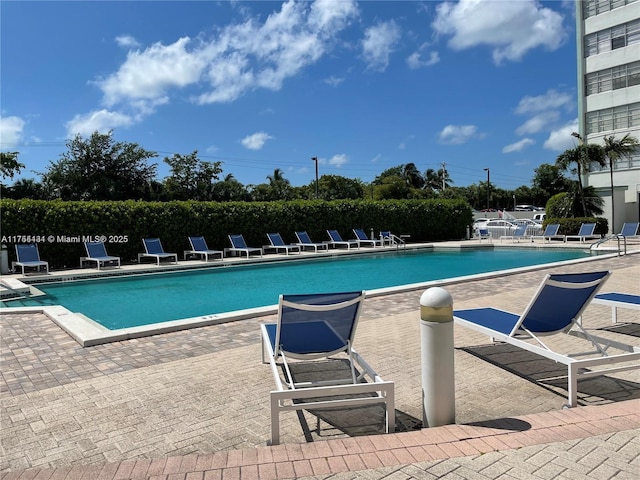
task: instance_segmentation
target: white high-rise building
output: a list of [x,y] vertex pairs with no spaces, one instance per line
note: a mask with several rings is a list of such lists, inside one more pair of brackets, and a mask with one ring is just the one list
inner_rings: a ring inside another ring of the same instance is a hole
[[[618,140],[628,133],[640,141],[640,0],[578,0],[576,4],[576,16],[578,71],[578,103],[579,135],[584,142],[604,145],[604,136],[613,136]],[[619,232],[624,222],[637,222],[640,218],[640,148],[630,159],[621,159],[614,164],[613,173],[614,194],[611,198],[611,179],[608,165],[601,169],[593,170],[585,175],[584,184],[594,187],[605,202],[603,215],[611,221],[612,201],[615,206],[615,218],[612,231]]]

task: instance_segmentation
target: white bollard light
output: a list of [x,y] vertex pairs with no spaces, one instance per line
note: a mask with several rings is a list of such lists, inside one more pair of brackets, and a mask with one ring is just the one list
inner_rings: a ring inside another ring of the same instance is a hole
[[422,375],[423,421],[423,427],[433,427],[455,423],[455,381],[454,358],[453,319],[453,304],[452,297],[444,288],[434,287],[426,290],[420,298],[420,315]]

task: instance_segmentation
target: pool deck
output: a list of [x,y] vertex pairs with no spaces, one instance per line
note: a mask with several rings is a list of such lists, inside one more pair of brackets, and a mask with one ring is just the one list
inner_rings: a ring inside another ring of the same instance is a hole
[[[274,314],[84,348],[41,313],[3,313],[0,326],[1,351],[0,471],[2,479],[218,479],[348,479],[515,478],[519,479],[638,478],[640,471],[640,376],[637,370],[582,380],[578,387],[579,408],[562,410],[567,395],[565,369],[502,344],[494,344],[475,332],[455,327],[456,425],[422,429],[420,366],[419,299],[424,289],[366,298],[354,346],[383,378],[396,382],[396,434],[383,435],[378,413],[370,410],[296,415],[292,412],[281,414],[281,445],[268,447],[270,420],[269,393],[275,386],[268,366],[261,363],[259,324],[276,320]],[[640,294],[640,253],[500,276],[477,278],[446,285],[456,308],[492,306],[518,312],[525,307],[546,272],[565,273],[608,269],[614,273],[602,290]],[[620,309],[616,326],[612,325],[610,308],[593,304],[585,311],[584,324],[640,345],[640,311]]]

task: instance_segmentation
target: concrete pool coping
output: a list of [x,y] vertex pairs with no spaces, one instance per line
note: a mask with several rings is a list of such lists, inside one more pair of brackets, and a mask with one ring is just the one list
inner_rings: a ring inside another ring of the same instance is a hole
[[[269,315],[277,313],[277,304],[266,306],[162,322],[140,326],[111,330],[80,313],[75,313],[60,305],[51,306],[7,307],[1,309],[6,313],[43,313],[82,346],[86,347],[166,333]],[[610,254],[600,254],[592,257],[491,272],[376,289],[365,291],[369,298],[451,284],[518,274],[547,268],[551,265],[558,266],[585,262],[617,256],[617,252]],[[56,273],[56,276],[33,276],[28,285],[73,279],[107,278],[114,275],[103,271],[86,273],[74,271]],[[221,267],[220,262],[216,265],[203,265],[200,261],[200,265],[190,263],[179,268],[174,265],[168,268],[132,268],[117,272],[117,276],[191,270],[196,269]],[[452,245],[415,244],[406,248],[414,250],[449,250],[471,248],[503,248],[503,246],[490,243],[459,243]],[[238,260],[232,264],[241,265],[265,263],[265,259]],[[305,258],[318,258],[345,254],[350,252],[345,250],[340,253],[326,254],[311,254]],[[291,261],[291,255],[266,259],[266,261]],[[349,253],[375,253],[383,249],[367,249]],[[529,244],[513,245],[522,248],[531,248]],[[533,247],[540,248],[541,244]]]

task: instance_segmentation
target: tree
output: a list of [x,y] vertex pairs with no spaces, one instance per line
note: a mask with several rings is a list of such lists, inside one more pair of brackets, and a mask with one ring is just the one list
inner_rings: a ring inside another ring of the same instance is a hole
[[155,152],[145,150],[135,143],[115,142],[111,133],[103,134],[96,131],[87,140],[78,134],[66,144],[68,151],[63,153],[57,162],[51,161],[47,170],[43,175],[43,182],[50,191],[55,192],[55,196],[67,200],[117,200],[146,198],[150,183],[155,178],[156,164],[147,165],[148,160],[157,156]]
[[342,199],[359,199],[364,197],[364,187],[361,181],[352,179],[337,175],[322,175],[318,181],[319,198],[328,201]]
[[427,169],[424,175],[425,183],[425,188],[429,188],[441,192],[447,188],[450,188],[452,181],[447,170],[443,169],[436,170],[432,169]]
[[636,138],[626,134],[622,139],[616,140],[613,135],[604,137],[604,156],[608,159],[610,175],[611,203],[612,212],[611,225],[611,231],[614,232],[615,212],[614,190],[613,175],[614,164],[621,158],[630,158],[637,148],[639,144]]
[[392,167],[385,170],[374,179],[372,183],[376,185],[382,184],[385,178],[392,177],[398,177],[403,178],[404,169],[403,165],[397,165],[399,166]]
[[569,191],[557,194],[550,198],[546,205],[545,209],[548,216],[553,218],[592,217],[603,213],[602,207],[604,203],[603,199],[598,195],[592,186],[586,187],[582,191],[583,197],[580,196],[577,182],[574,182]]
[[269,186],[271,190],[271,200],[285,200],[290,199],[291,193],[291,186],[289,180],[284,178],[284,174],[282,170],[276,167],[272,175],[268,175],[267,179],[269,182]]
[[15,175],[20,173],[21,169],[25,168],[25,165],[21,163],[17,160],[19,152],[0,152],[0,175],[3,178],[7,178],[12,179]]
[[223,180],[213,184],[211,193],[212,197],[212,200],[225,202],[228,201],[245,201],[250,198],[246,189],[232,174],[227,174]]
[[170,199],[175,200],[190,200],[207,201],[212,199],[213,182],[218,179],[218,174],[222,173],[221,162],[213,162],[201,161],[198,157],[196,149],[191,154],[187,155],[175,154],[171,157],[165,157],[164,162],[170,166],[171,170],[171,175],[165,179],[165,188]]
[[578,187],[578,196],[581,202],[582,208],[582,215],[586,217],[587,208],[582,181],[582,173],[590,171],[591,164],[595,163],[601,166],[605,165],[604,156],[604,151],[601,146],[593,144],[584,145],[581,139],[581,144],[572,149],[568,149],[557,157],[556,164],[560,169],[568,171],[577,175]]
[[405,181],[409,187],[416,189],[421,189],[425,186],[425,181],[420,172],[417,168],[414,163],[408,163],[404,165],[402,175]]
[[8,196],[15,199],[27,198],[32,199],[43,200],[47,198],[47,196],[43,185],[37,182],[33,179],[20,179],[13,184],[8,190]]
[[556,194],[567,191],[570,187],[571,183],[563,174],[559,166],[548,164],[542,164],[534,170],[534,176],[532,180],[533,189],[537,188],[543,191],[547,194],[547,199]]

